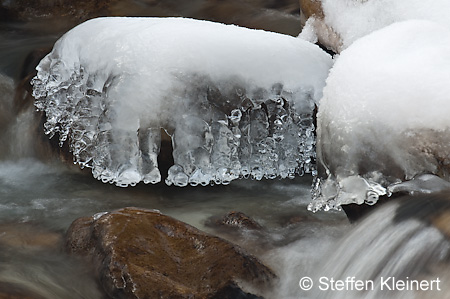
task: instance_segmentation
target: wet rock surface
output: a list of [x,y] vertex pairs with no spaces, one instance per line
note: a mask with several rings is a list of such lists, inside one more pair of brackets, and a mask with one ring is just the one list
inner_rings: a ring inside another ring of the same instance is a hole
[[213,216],[208,219],[205,224],[210,227],[219,228],[229,229],[234,230],[240,230],[244,229],[249,230],[260,230],[264,228],[255,220],[249,216],[241,212],[237,211],[232,211],[223,216]]
[[295,211],[288,211],[272,218],[269,223],[265,221],[260,224],[253,216],[237,211],[232,211],[224,215],[213,215],[205,220],[204,225],[213,231],[217,235],[243,247],[248,251],[257,256],[264,256],[268,251],[285,246],[306,237],[310,234],[311,227],[320,223],[318,219],[310,215],[306,215]]
[[[125,208],[106,214],[99,214],[92,217],[80,218],[73,222],[67,233],[66,248],[72,254],[84,256],[92,261],[103,287],[109,296],[116,298],[259,298],[249,293],[255,293],[254,288],[263,289],[270,286],[276,276],[272,271],[242,249],[224,240],[202,232],[191,226],[155,211],[133,208]],[[245,292],[241,289],[245,285]]]
[[317,0],[300,0],[299,3],[300,3],[300,7],[302,18],[302,23],[304,24],[308,18],[313,16],[317,18],[323,18],[324,14],[322,8],[321,1]]

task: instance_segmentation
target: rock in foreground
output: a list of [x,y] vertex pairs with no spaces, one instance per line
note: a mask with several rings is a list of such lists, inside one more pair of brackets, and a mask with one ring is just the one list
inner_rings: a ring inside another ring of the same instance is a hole
[[155,211],[132,208],[126,208],[105,214],[99,214],[92,217],[80,218],[73,222],[68,231],[66,243],[67,249],[70,253],[85,256],[92,260],[104,289],[112,298],[258,298],[246,293],[238,286],[243,282],[257,288],[268,286],[275,277],[274,273],[255,258],[247,254],[240,248],[222,239],[207,234],[189,225]]

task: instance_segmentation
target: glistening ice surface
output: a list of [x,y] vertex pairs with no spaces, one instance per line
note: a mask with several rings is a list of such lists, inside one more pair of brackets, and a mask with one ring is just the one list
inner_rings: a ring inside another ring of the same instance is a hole
[[215,183],[226,184],[239,177],[252,177],[256,179],[294,176],[306,172],[314,172],[311,162],[315,157],[315,146],[313,118],[314,106],[322,95],[322,89],[332,63],[331,58],[317,46],[289,36],[197,20],[177,18],[101,18],[85,22],[65,34],[55,45],[52,52],[43,59],[37,68],[39,74],[33,81],[36,107],[46,113],[45,132],[51,138],[57,134],[61,145],[68,141],[76,163],[83,167],[90,167],[95,178],[121,186],[158,182],[162,179],[157,164],[162,128],[172,137],[174,164],[169,170],[166,183],[181,186]]

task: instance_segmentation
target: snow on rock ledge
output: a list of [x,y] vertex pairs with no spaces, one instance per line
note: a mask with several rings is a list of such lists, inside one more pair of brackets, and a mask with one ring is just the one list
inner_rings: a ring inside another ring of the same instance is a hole
[[311,40],[317,39],[324,45],[336,52],[340,52],[349,46],[358,39],[374,31],[382,28],[396,22],[417,19],[433,21],[450,28],[450,18],[448,17],[450,9],[450,1],[446,0],[334,0],[302,0],[305,14],[310,18],[306,23],[301,35],[304,39]]
[[170,169],[166,183],[180,186],[215,183],[225,184],[239,176],[261,178],[289,177],[314,170],[310,162],[315,157],[312,115],[315,103],[320,99],[332,60],[326,53],[310,43],[288,36],[234,26],[182,18],[100,18],[85,22],[65,34],[37,67],[38,73],[33,82],[37,108],[46,112],[45,132],[51,138],[57,133],[61,144],[68,141],[76,163],[83,167],[90,167],[95,178],[121,186],[134,185],[139,182],[156,183],[162,179],[156,162],[160,146],[160,129],[164,128],[172,137],[175,165]]
[[[360,39],[341,53],[330,73],[318,113],[317,150],[319,178],[315,187],[315,199],[310,206],[311,210],[336,208],[343,204],[354,203],[375,203],[380,195],[388,194],[397,190],[414,192],[421,191],[426,192],[449,187],[438,178],[418,177],[416,181],[412,179],[423,174],[433,174],[448,180],[450,171],[450,119],[447,114],[450,109],[450,30],[434,22],[416,20],[396,23]],[[401,181],[410,181],[407,185]]]

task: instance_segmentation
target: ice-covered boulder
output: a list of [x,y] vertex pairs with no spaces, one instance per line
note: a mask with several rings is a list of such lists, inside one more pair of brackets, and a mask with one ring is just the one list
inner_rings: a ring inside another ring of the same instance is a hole
[[37,108],[46,113],[45,132],[50,138],[57,134],[61,144],[68,141],[76,163],[83,167],[91,167],[95,178],[121,186],[133,185],[139,182],[156,183],[162,179],[156,161],[160,146],[160,129],[164,129],[172,136],[175,166],[170,167],[166,183],[180,186],[215,183],[225,184],[236,178],[250,176],[256,179],[281,177],[285,178],[314,170],[311,161],[315,156],[315,144],[313,118],[315,105],[322,95],[322,89],[332,63],[331,57],[316,46],[305,41],[284,35],[198,20],[178,18],[100,18],[85,22],[65,34],[37,67],[38,73],[33,82]]
[[418,19],[434,21],[450,28],[450,20],[449,16],[450,6],[450,2],[446,0],[333,0],[301,0],[304,17],[309,17],[301,34],[303,38],[313,41],[317,40],[334,51],[339,52],[351,45],[356,40],[374,31],[399,21]]
[[[450,171],[450,120],[448,113],[450,106],[450,30],[443,26],[430,21],[412,20],[394,24],[361,38],[341,53],[330,72],[318,112],[317,149],[319,178],[315,190],[316,198],[310,206],[312,210],[333,208],[350,203],[375,203],[379,196],[397,191],[426,192],[436,191],[448,188],[448,184],[438,177],[448,180]],[[423,174],[433,174],[436,176],[423,176]]]

